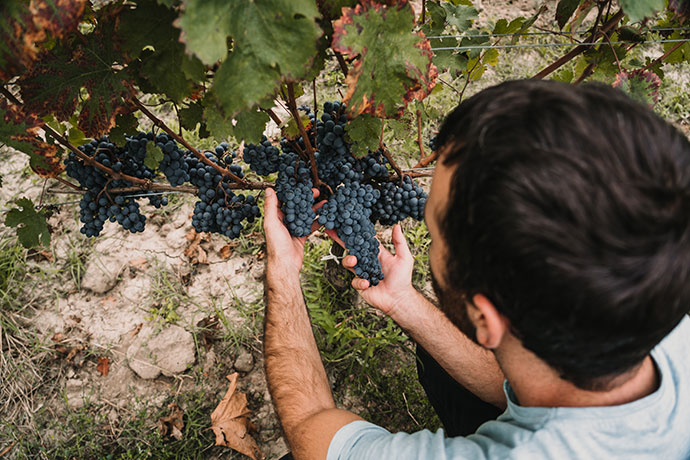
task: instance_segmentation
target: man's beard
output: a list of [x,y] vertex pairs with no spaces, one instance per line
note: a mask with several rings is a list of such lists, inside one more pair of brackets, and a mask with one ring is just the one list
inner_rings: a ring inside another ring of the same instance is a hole
[[432,286],[436,295],[438,300],[439,308],[456,327],[474,342],[478,344],[476,336],[476,328],[470,319],[467,310],[467,300],[465,296],[448,289],[442,289],[432,270],[431,274]]

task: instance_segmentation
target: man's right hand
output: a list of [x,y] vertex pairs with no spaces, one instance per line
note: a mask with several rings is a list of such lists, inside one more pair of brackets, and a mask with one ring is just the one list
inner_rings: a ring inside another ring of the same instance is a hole
[[[388,251],[383,245],[379,243],[379,259],[381,263],[384,279],[376,286],[370,286],[369,281],[358,277],[352,281],[352,285],[368,303],[395,319],[397,310],[412,299],[419,295],[411,283],[414,260],[399,224],[393,227],[392,239],[395,251],[395,255]],[[343,260],[343,266],[352,271],[357,263],[356,257],[348,254]],[[338,238],[334,230],[326,230],[327,234],[341,245],[343,245],[342,241]]]

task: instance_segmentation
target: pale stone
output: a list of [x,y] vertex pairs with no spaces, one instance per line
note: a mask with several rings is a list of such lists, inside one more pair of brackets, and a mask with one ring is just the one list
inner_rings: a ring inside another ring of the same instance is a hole
[[234,367],[237,371],[247,373],[251,372],[254,367],[254,359],[252,354],[247,349],[242,348],[239,354],[234,363]]
[[151,326],[143,327],[134,342],[129,347],[127,353],[128,362],[131,369],[143,379],[153,379],[162,374],[168,376],[184,372],[195,360],[195,347],[192,335],[181,327],[173,325],[154,335]]
[[122,258],[110,256],[104,256],[91,261],[87,265],[86,270],[81,283],[82,288],[86,289],[98,294],[103,294],[111,290],[117,283],[127,261]]

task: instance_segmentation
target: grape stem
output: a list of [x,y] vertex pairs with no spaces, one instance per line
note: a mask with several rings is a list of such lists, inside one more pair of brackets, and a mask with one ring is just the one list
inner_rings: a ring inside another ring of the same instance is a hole
[[315,157],[315,152],[300,116],[297,107],[293,83],[289,82],[287,85],[287,104],[290,112],[298,127],[301,136],[304,142],[306,149],[306,154],[310,165],[313,178],[314,186],[319,189],[325,186],[332,195],[333,192],[329,186],[321,181],[318,175]]
[[438,150],[432,152],[432,153],[420,160],[417,164],[412,167],[412,169],[423,168],[427,166],[431,163],[437,160],[438,156]]
[[402,182],[404,175],[401,169],[397,164],[390,153],[385,145],[380,141],[379,147],[388,161],[395,171],[396,176],[392,175],[390,177],[397,177]]
[[138,109],[143,113],[157,126],[162,129],[175,140],[190,151],[203,163],[213,168],[224,177],[229,178],[235,182],[247,186],[250,184],[249,183],[231,172],[210,160],[203,154],[193,147],[185,140],[177,134],[162,121],[150,112],[136,97],[132,96],[131,100]]
[[274,121],[279,128],[281,127],[282,123],[280,119],[272,109],[261,109],[268,114],[270,118]]
[[421,110],[417,109],[416,111],[417,133],[417,142],[419,147],[420,155],[420,161],[426,159],[426,154],[424,150],[422,138]]
[[341,70],[345,77],[347,77],[349,72],[347,63],[344,58],[340,52],[334,50],[334,53],[339,65]]

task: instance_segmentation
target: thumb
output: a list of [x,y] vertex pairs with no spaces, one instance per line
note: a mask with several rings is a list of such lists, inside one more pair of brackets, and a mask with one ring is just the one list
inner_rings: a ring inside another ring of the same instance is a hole
[[408,259],[412,257],[410,250],[403,233],[400,224],[396,224],[393,229],[392,238],[396,254],[396,256],[401,256],[404,258]]
[[264,218],[265,222],[270,222],[278,220],[278,202],[277,197],[275,191],[271,188],[267,188],[265,192],[264,213]]

